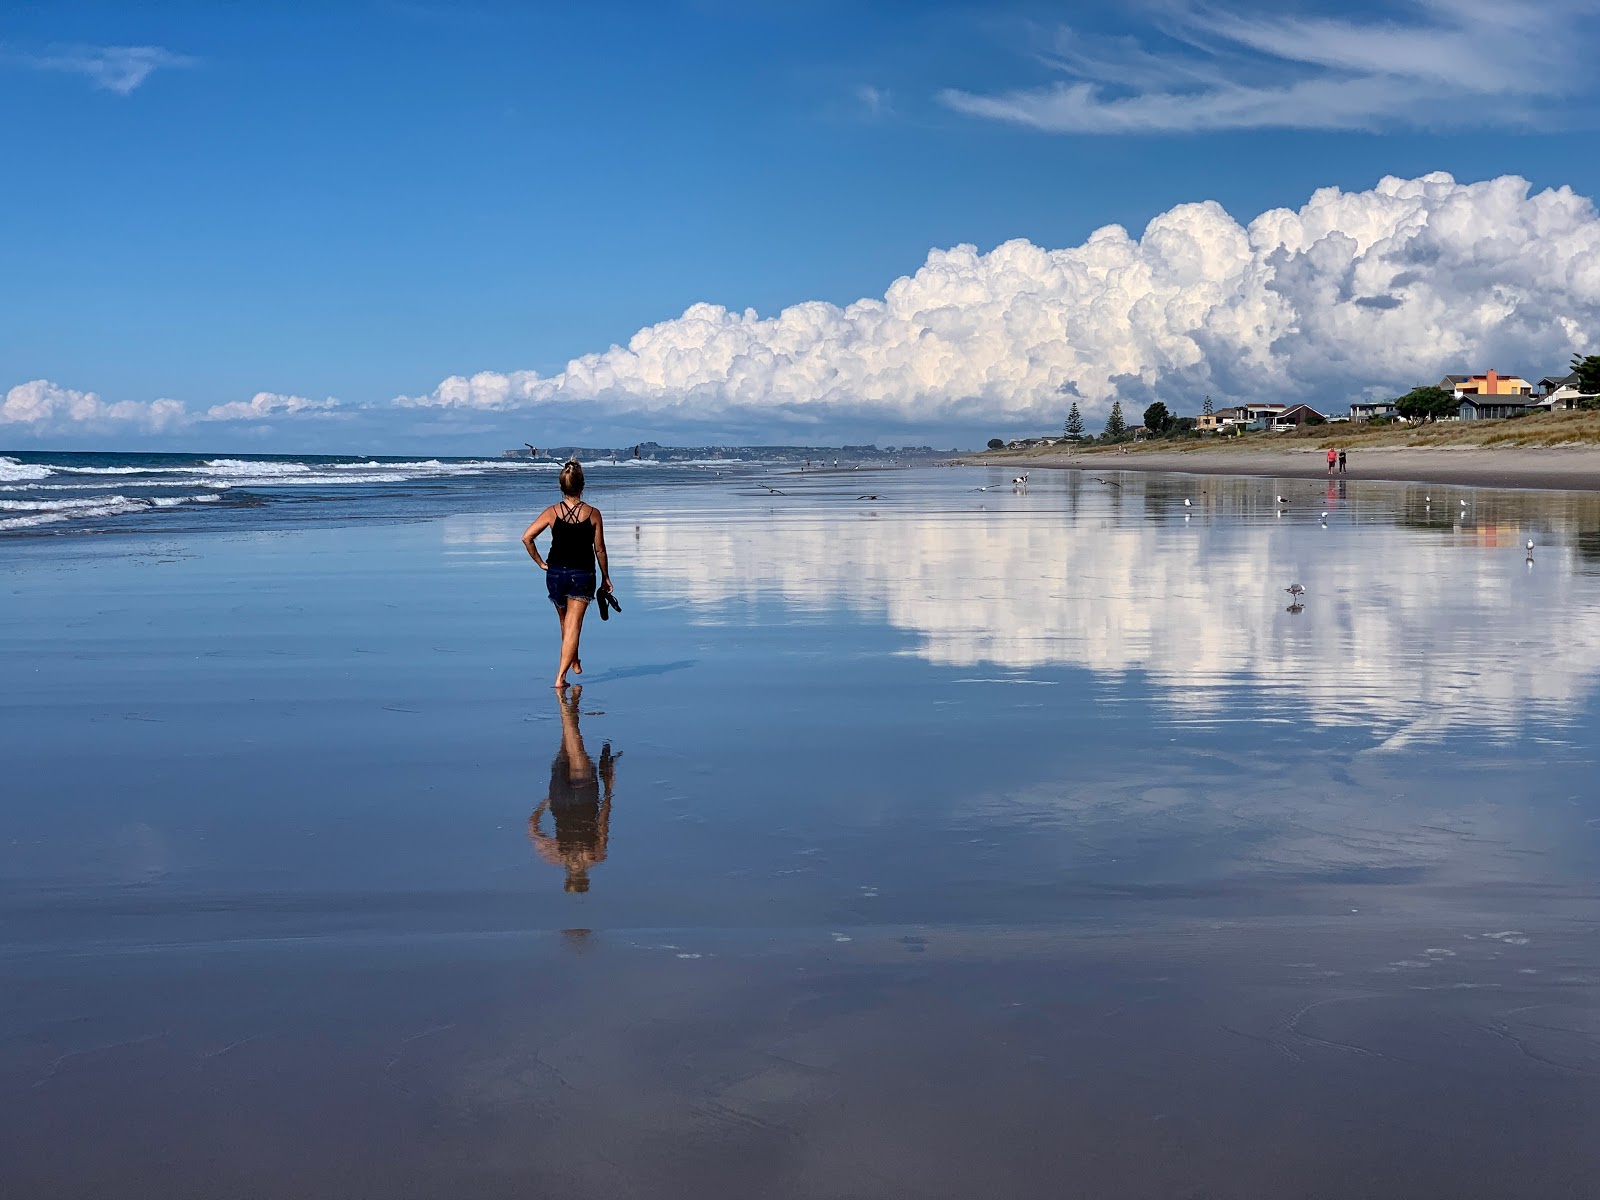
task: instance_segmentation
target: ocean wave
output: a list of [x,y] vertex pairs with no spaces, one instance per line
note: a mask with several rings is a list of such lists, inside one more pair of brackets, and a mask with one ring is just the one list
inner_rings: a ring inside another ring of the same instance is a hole
[[0,511],[17,512],[21,515],[0,518],[0,530],[16,530],[74,520],[114,517],[148,510],[174,508],[185,505],[215,502],[223,498],[214,493],[199,495],[157,498],[142,498],[119,495],[76,500],[0,501]]
[[123,480],[99,482],[79,481],[71,483],[44,483],[0,484],[0,492],[10,493],[23,492],[61,491],[79,492],[94,490],[124,489],[133,486],[143,489],[208,487],[225,490],[235,485],[227,483],[211,483],[190,479],[173,480],[142,480],[134,482]]
[[0,481],[11,482],[46,479],[52,472],[50,467],[33,464],[26,464],[10,457],[0,456]]
[[230,471],[247,472],[255,476],[293,475],[311,473],[314,469],[306,463],[232,459],[225,458],[206,461],[198,466],[186,466],[172,469],[188,473],[207,471]]
[[159,467],[131,466],[109,467],[84,467],[64,465],[54,465],[47,469],[55,473],[75,475],[110,475],[159,474],[165,470]]

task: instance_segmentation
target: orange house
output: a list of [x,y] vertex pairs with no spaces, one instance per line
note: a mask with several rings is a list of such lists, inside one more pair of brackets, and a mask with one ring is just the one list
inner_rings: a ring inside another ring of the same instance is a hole
[[1446,375],[1439,386],[1454,393],[1458,399],[1464,396],[1533,396],[1534,388],[1531,383],[1515,375],[1501,376],[1495,370],[1491,369],[1482,375]]

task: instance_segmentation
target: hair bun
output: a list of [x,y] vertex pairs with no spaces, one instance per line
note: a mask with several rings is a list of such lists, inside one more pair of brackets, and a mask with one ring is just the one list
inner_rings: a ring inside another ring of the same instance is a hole
[[561,469],[559,476],[559,483],[561,491],[567,496],[575,496],[582,492],[584,485],[584,474],[580,463],[574,458],[567,461]]

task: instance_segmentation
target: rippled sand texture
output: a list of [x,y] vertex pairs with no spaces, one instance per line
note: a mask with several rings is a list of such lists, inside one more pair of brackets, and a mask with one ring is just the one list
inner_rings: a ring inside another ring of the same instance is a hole
[[25,1196],[806,1197],[1487,1197],[1600,1195],[1596,733],[1600,731],[1600,500],[1380,484],[1050,473],[1013,488],[1008,471],[811,473],[599,494],[624,612],[585,631],[585,688],[562,704],[549,688],[554,620],[517,538],[530,512],[77,542],[10,547],[0,579],[0,974],[0,1194]]

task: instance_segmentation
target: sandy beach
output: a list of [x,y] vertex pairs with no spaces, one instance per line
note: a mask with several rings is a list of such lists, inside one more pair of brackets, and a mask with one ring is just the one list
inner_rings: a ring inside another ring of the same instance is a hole
[[[1466,446],[1462,447],[1357,446],[1349,451],[1346,478],[1514,489],[1600,490],[1600,446]],[[1042,469],[1116,470],[1263,477],[1322,479],[1327,477],[1325,450],[1315,445],[1286,446],[1189,442],[1083,451],[1052,448],[1036,452],[990,452],[969,461],[1001,464],[1015,462]]]
[[333,484],[352,498],[256,484],[262,504],[152,510],[109,532],[0,541],[0,754],[6,765],[0,850],[0,1194],[33,1197],[485,1198],[758,1195],[784,1200],[1223,1196],[1246,1200],[1600,1195],[1594,1013],[1600,1004],[1594,776],[1600,714],[1600,508],[1588,494],[1411,489],[1128,474],[1110,488],[1079,472],[1041,471],[1022,489],[1000,468],[651,477],[595,470],[623,612],[584,631],[584,688],[564,705],[552,691],[549,602],[517,538],[528,515],[497,475]]

